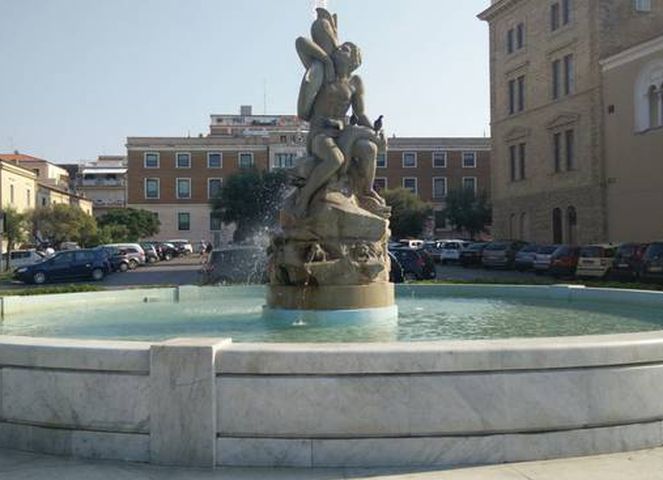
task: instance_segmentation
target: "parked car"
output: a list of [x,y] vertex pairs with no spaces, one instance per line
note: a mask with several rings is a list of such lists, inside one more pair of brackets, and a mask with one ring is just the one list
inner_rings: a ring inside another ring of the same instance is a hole
[[559,249],[561,245],[553,245],[551,246],[540,246],[537,250],[537,252],[534,259],[533,266],[534,271],[538,274],[546,273],[550,268],[552,261],[552,257],[555,252]]
[[482,265],[487,268],[498,267],[510,269],[514,267],[516,253],[528,243],[517,240],[508,240],[506,241],[498,241],[488,244],[483,251],[482,256]]
[[147,263],[155,263],[160,260],[156,247],[153,243],[149,242],[141,242],[140,244],[145,254],[145,258]]
[[132,269],[137,268],[137,267],[146,263],[146,256],[145,252],[140,244],[136,243],[119,243],[115,244],[110,244],[105,246],[112,247],[116,247],[125,251],[129,256],[132,263]]
[[642,266],[642,261],[648,245],[640,243],[628,243],[622,245],[617,249],[614,260],[612,272],[612,276],[618,279],[629,280],[634,280],[639,277]]
[[[35,249],[30,249],[28,250],[14,250],[9,253],[9,267],[11,270],[36,263],[44,260],[45,255]],[[7,265],[7,253],[2,253],[2,269]]]
[[462,250],[469,246],[470,242],[463,241],[459,240],[451,240],[443,243],[441,250],[440,257],[440,261],[443,265],[449,262],[459,262]]
[[461,251],[460,256],[460,263],[463,267],[476,266],[480,266],[482,263],[482,255],[483,251],[488,244],[484,242],[471,243],[467,248],[466,248]]
[[611,271],[613,267],[613,262],[618,246],[609,244],[605,245],[590,245],[581,247],[580,256],[576,272],[576,277],[583,278],[589,277],[598,278],[605,278]]
[[403,239],[399,241],[400,247],[405,248],[415,249],[419,249],[424,247],[425,243],[423,240],[413,239]]
[[533,269],[535,257],[539,249],[539,245],[533,244],[529,244],[520,249],[516,254],[514,262],[514,267],[517,269],[515,270],[524,271]]
[[551,257],[550,267],[547,273],[557,278],[560,277],[571,277],[575,275],[581,248],[577,246],[562,245],[555,251]]
[[180,254],[178,249],[172,244],[167,242],[152,242],[157,250],[160,260],[170,261],[171,259],[176,257]]
[[435,264],[432,257],[422,249],[418,249],[420,250],[404,247],[392,249],[390,252],[401,267],[404,280],[421,280],[436,279],[436,274]]
[[193,253],[193,247],[189,240],[183,239],[176,239],[172,240],[167,240],[166,242],[171,244],[178,250],[179,254],[184,255],[188,255]]
[[62,242],[59,247],[59,250],[74,250],[81,249],[81,247],[75,242]]
[[[440,259],[442,248],[443,242],[437,241],[425,241],[423,248],[427,253],[433,257],[434,261],[438,262]],[[390,245],[390,248],[396,248],[400,247],[400,243],[395,245]]]
[[115,247],[102,247],[107,253],[111,271],[116,271],[125,272],[136,267],[134,265],[131,261],[131,259],[125,250]]
[[22,282],[40,284],[50,281],[57,281],[79,279],[85,278],[100,281],[109,273],[110,267],[107,252],[103,249],[82,249],[58,252],[52,257],[36,264],[18,268],[14,272],[14,278]]
[[640,273],[640,277],[645,280],[663,280],[663,242],[654,242],[647,247],[642,260]]
[[253,246],[233,246],[212,251],[201,270],[203,284],[211,285],[220,284],[261,284],[268,282],[267,265],[267,256],[264,248]]

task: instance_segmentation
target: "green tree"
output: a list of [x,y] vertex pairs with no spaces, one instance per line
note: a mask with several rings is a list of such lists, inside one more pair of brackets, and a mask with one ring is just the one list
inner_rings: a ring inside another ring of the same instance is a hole
[[395,238],[416,237],[420,235],[427,219],[432,213],[432,206],[421,200],[413,193],[407,189],[400,188],[391,190],[385,190],[382,195],[392,210],[390,222],[390,226],[392,234]]
[[140,209],[124,208],[126,209],[112,209],[98,219],[98,224],[103,230],[104,235],[112,238],[111,242],[135,242],[140,239],[153,236],[159,233],[160,226],[160,222],[157,216],[152,212]]
[[6,269],[9,270],[10,252],[13,251],[16,245],[27,240],[29,230],[28,215],[25,213],[19,213],[12,207],[8,207],[4,209],[4,219],[5,227],[4,236],[7,242],[7,246]]
[[487,232],[486,227],[492,222],[492,209],[487,194],[483,192],[477,195],[471,189],[457,189],[449,192],[446,199],[446,206],[444,213],[448,221],[458,232],[465,231],[473,238],[478,234],[482,232]]
[[284,196],[287,190],[287,178],[285,172],[281,171],[269,172],[260,172],[256,170],[249,170],[236,173],[226,178],[219,194],[209,202],[213,213],[219,216],[224,223],[235,223],[237,227],[234,236],[234,242],[240,242],[246,240],[265,228],[271,228],[276,224]]
[[97,244],[98,234],[97,224],[94,218],[82,211],[79,207],[62,204],[52,205],[53,206],[40,207],[34,210],[31,215],[32,231],[41,238],[49,241],[55,245],[68,241],[76,242],[83,246],[89,246]]

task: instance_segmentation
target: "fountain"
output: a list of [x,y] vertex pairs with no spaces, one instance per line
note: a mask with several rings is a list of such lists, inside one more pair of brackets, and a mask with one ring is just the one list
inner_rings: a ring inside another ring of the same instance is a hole
[[[270,316],[301,318],[301,313],[306,311],[308,319],[343,318],[353,317],[359,320],[378,317],[397,318],[393,286],[389,281],[390,262],[387,252],[390,208],[373,188],[377,154],[386,150],[386,142],[380,122],[371,122],[364,109],[364,88],[361,78],[353,72],[361,65],[361,51],[352,42],[341,43],[338,38],[338,18],[323,8],[316,8],[317,16],[311,28],[312,39],[297,38],[296,49],[306,70],[299,90],[298,117],[310,123],[306,156],[290,174],[295,190],[287,199],[280,215],[281,231],[272,238],[270,249],[270,286],[268,290],[266,311]],[[351,106],[353,115],[346,117]]]

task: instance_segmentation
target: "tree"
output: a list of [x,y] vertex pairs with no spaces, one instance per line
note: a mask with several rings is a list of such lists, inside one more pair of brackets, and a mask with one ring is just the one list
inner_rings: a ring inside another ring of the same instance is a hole
[[36,237],[50,242],[55,245],[68,241],[76,242],[83,246],[96,245],[98,236],[97,224],[94,218],[82,211],[79,207],[63,204],[51,205],[53,206],[39,207],[33,211],[31,217],[32,229]]
[[399,188],[391,190],[385,190],[382,195],[392,210],[390,222],[390,226],[392,234],[395,238],[416,237],[420,235],[427,219],[432,214],[432,209],[431,205],[421,200],[413,193],[407,189]]
[[460,189],[449,192],[446,199],[446,206],[444,213],[449,223],[453,225],[457,232],[466,231],[472,239],[478,234],[486,231],[486,226],[490,224],[492,220],[492,211],[487,194],[483,192],[477,195],[470,189]]
[[233,237],[235,242],[245,241],[262,230],[273,227],[277,223],[278,216],[287,188],[287,178],[285,172],[281,171],[269,172],[260,172],[256,170],[249,170],[236,173],[226,178],[219,194],[210,201],[213,215],[218,215],[224,223],[234,223],[238,226]]
[[19,213],[12,207],[8,207],[4,209],[4,218],[5,228],[4,235],[7,242],[7,248],[6,269],[9,270],[10,266],[10,253],[16,245],[26,240],[29,228],[28,221],[28,215],[25,213]]
[[159,233],[160,226],[160,222],[157,216],[152,212],[146,210],[129,208],[122,209],[112,209],[98,219],[98,225],[103,229],[103,233],[111,237],[111,242],[135,242],[140,239],[153,236]]

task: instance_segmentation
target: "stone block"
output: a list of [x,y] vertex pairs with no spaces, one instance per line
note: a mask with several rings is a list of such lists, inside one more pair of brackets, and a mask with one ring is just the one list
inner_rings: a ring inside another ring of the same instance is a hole
[[217,441],[217,464],[225,466],[283,467],[312,467],[312,441],[307,439],[284,439],[262,438],[235,438],[219,437]]
[[150,457],[153,464],[204,467],[213,467],[216,462],[216,417],[215,360],[216,351],[231,341],[216,339],[203,338],[199,339],[179,339],[153,345],[151,349],[150,381],[151,385],[150,404]]

